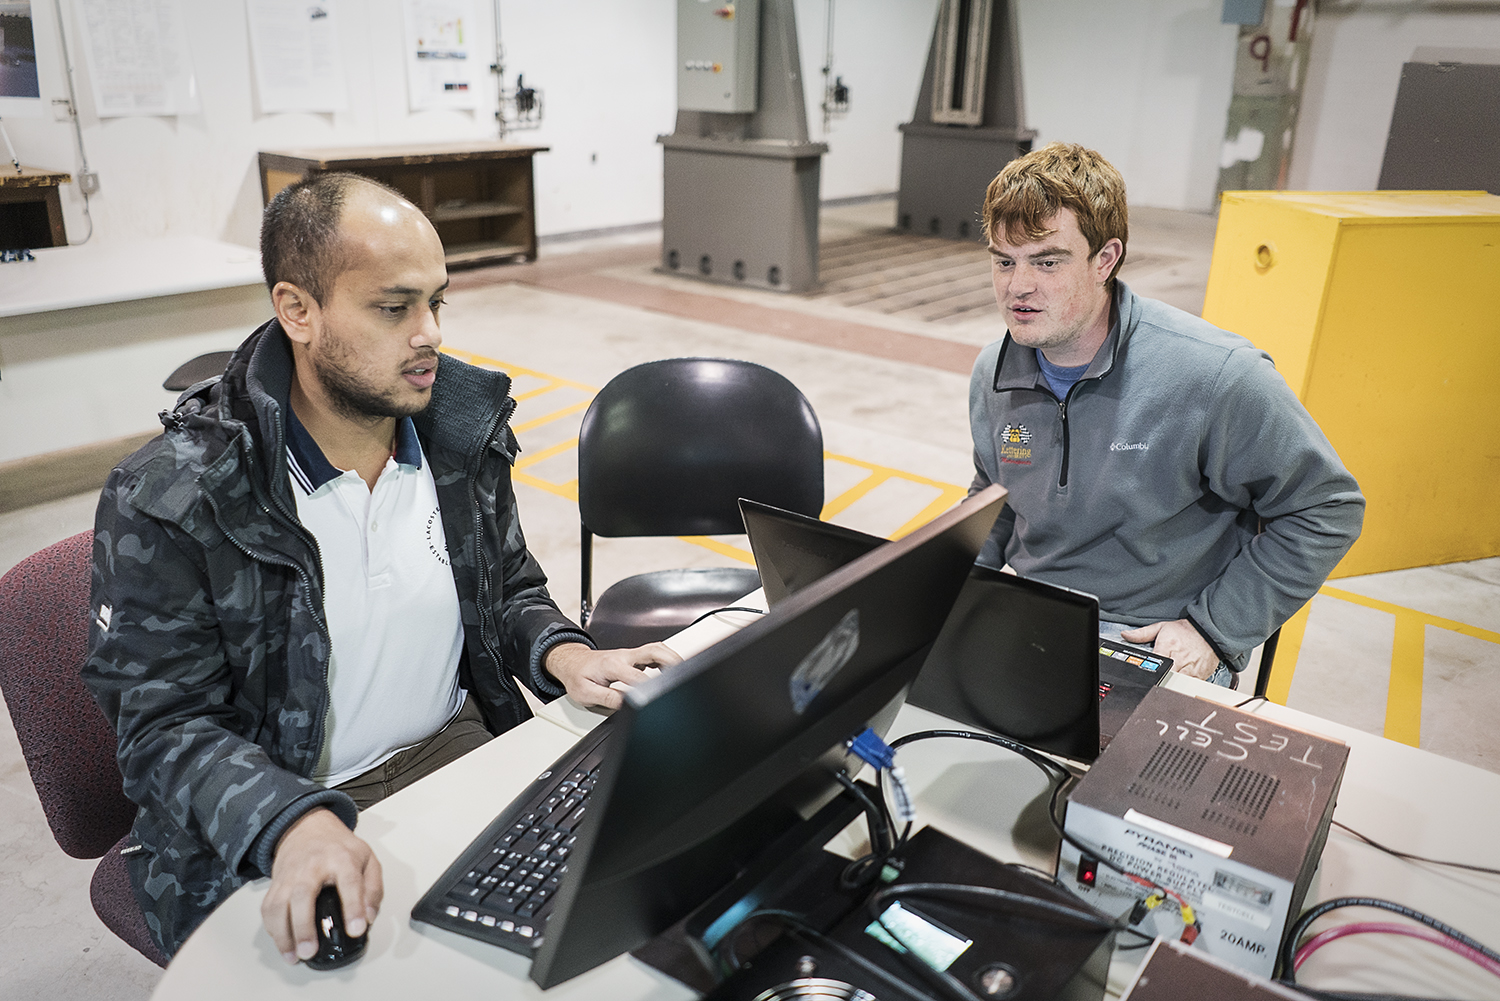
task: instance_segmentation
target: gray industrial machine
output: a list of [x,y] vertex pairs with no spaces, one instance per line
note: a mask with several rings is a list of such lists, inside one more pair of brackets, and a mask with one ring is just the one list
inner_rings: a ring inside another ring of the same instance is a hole
[[982,230],[979,217],[986,188],[1005,163],[1029,151],[1036,132],[1025,127],[1014,3],[1009,0],[942,0],[925,71],[912,121],[900,126],[903,139],[897,219],[900,230],[955,239],[979,239]]
[[828,146],[809,139],[792,0],[678,0],[678,113],[674,133],[657,137],[664,148],[663,270],[719,283],[801,292],[818,284],[818,217],[821,159]]

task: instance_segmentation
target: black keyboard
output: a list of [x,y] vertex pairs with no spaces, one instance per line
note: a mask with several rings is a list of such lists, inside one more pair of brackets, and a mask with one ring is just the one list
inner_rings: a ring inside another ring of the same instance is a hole
[[414,918],[527,955],[540,944],[556,892],[567,870],[567,861],[577,839],[575,831],[583,819],[604,753],[600,744],[605,734],[595,731],[499,815],[432,886],[412,911]]

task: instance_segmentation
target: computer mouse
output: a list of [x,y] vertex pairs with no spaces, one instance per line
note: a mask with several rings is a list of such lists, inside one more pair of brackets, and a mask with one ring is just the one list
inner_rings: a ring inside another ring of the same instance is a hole
[[355,937],[348,935],[345,929],[341,899],[335,886],[325,886],[319,894],[315,906],[318,950],[315,955],[305,961],[308,967],[321,971],[337,969],[352,963],[361,956],[367,946],[368,934]]

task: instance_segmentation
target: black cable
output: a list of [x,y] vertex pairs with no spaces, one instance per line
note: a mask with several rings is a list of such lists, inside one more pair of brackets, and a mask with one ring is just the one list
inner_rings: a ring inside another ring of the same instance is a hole
[[1500,869],[1485,867],[1467,863],[1439,860],[1421,856],[1388,847],[1377,842],[1367,836],[1334,819],[1333,824],[1374,848],[1398,858],[1495,875],[1500,875]]
[[1146,877],[1131,872],[1067,832],[1058,814],[1058,802],[1072,775],[1066,767],[1035,750],[1014,740],[990,734],[958,730],[929,730],[906,735],[889,744],[893,750],[915,741],[943,737],[974,740],[993,744],[1015,752],[1030,761],[1046,774],[1053,784],[1047,812],[1049,820],[1060,838],[1088,857],[1097,859],[1101,865],[1166,896],[1170,895],[1165,888]]
[[889,853],[894,846],[893,833],[884,814],[858,785],[843,772],[839,771],[834,773],[835,778],[859,801],[865,812],[871,836],[873,855],[883,855]]
[[1407,906],[1378,898],[1362,897],[1341,897],[1320,903],[1302,914],[1286,935],[1281,948],[1282,982],[1295,985],[1295,958],[1298,942],[1313,921],[1332,910],[1353,906],[1362,906],[1388,910],[1428,926],[1496,962],[1500,962],[1500,954],[1455,929],[1432,917]]
[[1265,701],[1267,700],[1265,696],[1253,696],[1234,705],[1233,708],[1238,709],[1242,708],[1252,702],[1259,701]]
[[725,612],[743,612],[761,615],[766,614],[766,610],[747,606],[726,606],[714,609],[700,615],[687,625],[684,629],[696,624],[714,615]]

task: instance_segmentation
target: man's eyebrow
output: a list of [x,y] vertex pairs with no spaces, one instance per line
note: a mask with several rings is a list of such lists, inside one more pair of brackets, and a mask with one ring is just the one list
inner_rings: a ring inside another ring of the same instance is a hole
[[[1025,255],[1027,260],[1033,261],[1049,257],[1072,257],[1072,251],[1064,247],[1046,247],[1041,250]],[[987,249],[992,256],[1014,258],[1021,256],[991,246]]]
[[[418,288],[405,286],[387,286],[378,290],[380,295],[411,298],[419,297],[424,294],[424,290]],[[440,294],[448,288],[451,281],[450,279],[437,288],[433,294]]]

